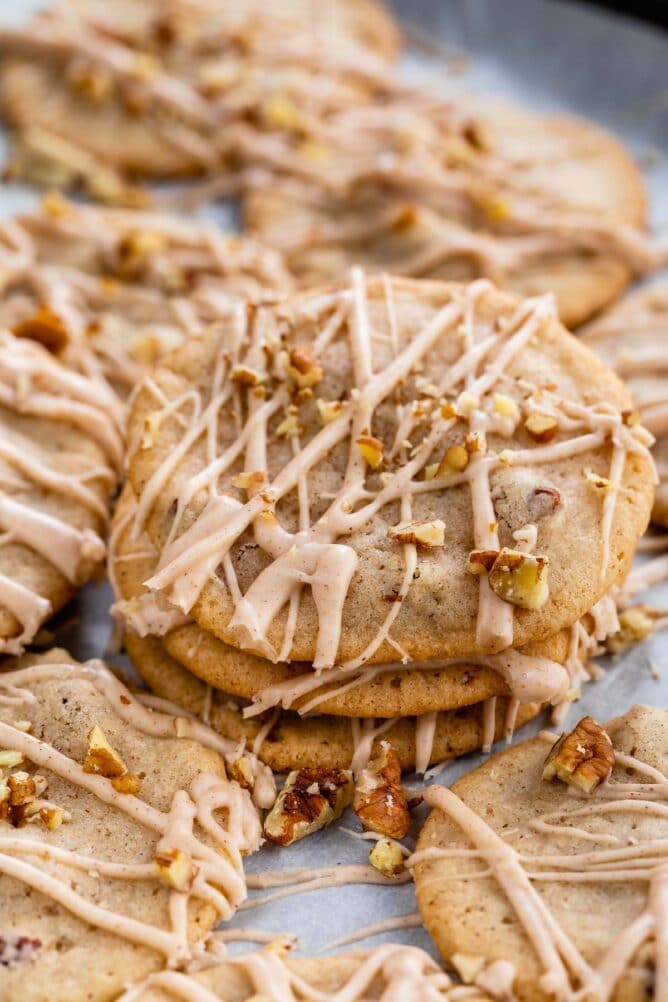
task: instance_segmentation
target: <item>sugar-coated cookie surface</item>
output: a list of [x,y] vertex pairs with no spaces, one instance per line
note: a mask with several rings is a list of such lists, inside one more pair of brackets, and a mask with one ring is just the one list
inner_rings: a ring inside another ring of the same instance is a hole
[[642,421],[657,439],[652,451],[656,462],[660,480],[656,488],[652,520],[663,527],[668,527],[668,360],[665,343],[668,335],[668,286],[660,284],[641,289],[630,294],[582,332],[583,341],[623,378],[634,400]]
[[554,739],[534,738],[497,755],[455,783],[451,791],[435,786],[426,792],[432,811],[421,834],[414,863],[418,903],[426,925],[446,960],[462,955],[482,964],[497,961],[509,964],[508,979],[518,1000],[576,999],[586,996],[628,1002],[662,997],[668,974],[665,910],[668,773],[668,712],[638,705],[602,729],[592,722],[563,756],[563,770],[585,768],[587,762],[602,770],[604,761],[617,760],[612,775],[589,794],[541,776]]
[[37,1002],[44,999],[113,1000],[126,984],[166,965],[183,965],[195,954],[197,945],[217,920],[230,917],[245,895],[242,855],[259,847],[260,820],[248,793],[226,777],[225,763],[219,752],[232,747],[199,725],[145,707],[100,661],[76,665],[63,651],[54,651],[37,658],[25,658],[0,675],[0,739],[2,772],[0,806],[0,891],[3,955],[0,971],[0,996],[8,1002]]
[[557,323],[550,297],[517,302],[482,281],[466,286],[366,277],[356,270],[350,284],[250,312],[232,336],[194,338],[170,356],[152,377],[168,402],[157,405],[153,393],[139,392],[130,423],[129,477],[138,503],[137,532],[146,529],[161,557],[148,588],[223,640],[272,660],[306,660],[320,668],[487,653],[526,644],[570,626],[624,576],[648,517],[653,491],[645,430],[626,422],[633,406],[619,379]]

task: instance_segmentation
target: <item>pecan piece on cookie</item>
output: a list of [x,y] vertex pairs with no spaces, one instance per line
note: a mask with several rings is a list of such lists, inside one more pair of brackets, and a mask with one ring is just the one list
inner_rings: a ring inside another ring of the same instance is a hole
[[338,818],[352,801],[354,785],[351,772],[346,770],[319,768],[306,768],[290,773],[272,809],[265,819],[264,832],[267,839],[281,845],[287,846],[325,827]]
[[353,802],[353,809],[361,820],[365,829],[393,838],[403,838],[409,830],[411,821],[407,798],[401,782],[401,765],[397,753],[388,742],[382,742],[380,752],[374,756],[368,766],[360,772],[357,782]]
[[562,734],[549,753],[545,761],[542,774],[543,779],[548,781],[556,778],[589,794],[600,785],[609,779],[615,764],[615,752],[611,739],[602,726],[589,716],[584,716],[569,734]]
[[541,608],[548,601],[549,591],[547,582],[548,562],[547,557],[504,548],[499,553],[489,573],[488,580],[493,591],[503,600],[519,607],[534,610]]
[[16,337],[31,340],[40,344],[52,354],[58,355],[67,346],[69,339],[69,333],[61,317],[47,306],[40,306],[35,313],[19,322],[12,328],[12,332]]

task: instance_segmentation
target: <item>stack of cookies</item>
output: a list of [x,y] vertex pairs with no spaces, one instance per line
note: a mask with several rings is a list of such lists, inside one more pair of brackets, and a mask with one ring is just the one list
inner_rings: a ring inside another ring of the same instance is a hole
[[222,733],[247,743],[276,770],[314,762],[341,767],[363,765],[381,734],[397,749],[404,769],[418,769],[491,742],[547,705],[574,699],[593,649],[619,629],[612,593],[625,576],[651,512],[653,475],[646,431],[638,424],[629,395],[617,378],[559,324],[551,296],[515,301],[482,280],[468,286],[366,275],[355,269],[349,283],[249,309],[231,334],[210,331],[190,339],[164,359],[134,401],[129,422],[128,477],[112,535],[110,564],[129,649],[141,675],[161,695],[178,697],[197,713],[204,710]]

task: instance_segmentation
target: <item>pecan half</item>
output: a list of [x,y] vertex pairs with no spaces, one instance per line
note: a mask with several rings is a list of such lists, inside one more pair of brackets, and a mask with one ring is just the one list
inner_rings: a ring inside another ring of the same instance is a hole
[[341,815],[352,799],[354,786],[351,771],[321,768],[305,768],[290,773],[264,823],[264,833],[267,839],[278,844],[287,846],[327,826]]
[[556,778],[585,792],[590,793],[609,778],[615,765],[615,752],[611,739],[602,726],[589,716],[584,716],[569,734],[562,734],[549,753],[545,761],[542,774],[543,779],[548,781]]

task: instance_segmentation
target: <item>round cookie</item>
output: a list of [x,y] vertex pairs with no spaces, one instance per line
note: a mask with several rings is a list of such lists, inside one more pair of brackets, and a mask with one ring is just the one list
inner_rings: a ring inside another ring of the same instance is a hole
[[[316,665],[389,662],[400,655],[418,661],[519,647],[555,633],[577,620],[626,572],[651,507],[652,485],[644,429],[623,423],[631,401],[619,380],[556,322],[548,298],[519,304],[484,282],[465,286],[363,277],[357,271],[352,286],[317,292],[256,311],[234,357],[213,334],[191,339],[154,372],[154,379],[170,402],[194,393],[201,404],[186,433],[175,412],[157,406],[153,394],[138,393],[130,421],[130,441],[140,443],[129,459],[129,475],[144,525],[161,555],[159,571],[148,584],[221,639],[272,660],[312,661]],[[549,566],[549,592],[516,593],[510,560],[522,569]],[[237,423],[211,418],[212,393],[218,409],[234,397]],[[471,556],[494,561],[490,578]],[[209,459],[208,444],[217,433],[216,459]],[[516,556],[520,546],[533,546],[535,556]],[[314,381],[313,388],[295,385],[305,377]],[[617,443],[611,455],[609,436],[613,428]],[[216,482],[213,496],[201,489]],[[290,359],[309,369],[298,373]]]
[[[259,746],[254,745],[261,728],[271,720],[271,713],[258,718],[244,719],[242,712],[242,704],[220,690],[209,689],[168,655],[157,638],[126,634],[124,644],[143,681],[160,697],[176,702],[197,716],[206,713],[211,727],[226,738],[238,742],[247,742],[259,759],[276,772],[282,773],[305,767],[346,769],[350,767],[356,750],[353,719],[323,715],[302,718],[288,711],[281,712]],[[432,765],[481,749],[484,740],[483,705],[478,704],[438,714],[428,764]],[[416,766],[416,717],[403,717],[379,734],[370,749],[381,740],[389,741],[396,751],[403,771],[413,771]],[[499,698],[496,707],[495,740],[504,736],[508,705],[507,698]],[[525,704],[518,709],[516,723],[518,727],[537,715],[541,708],[538,704]]]
[[634,291],[582,331],[582,340],[623,378],[634,400],[644,424],[658,439],[652,449],[660,479],[656,488],[652,519],[658,525],[668,528],[668,406],[668,364],[666,360],[665,342],[668,331],[668,286],[656,285]]
[[351,265],[418,278],[466,281],[485,274],[502,287],[523,296],[552,292],[556,297],[561,318],[568,327],[581,323],[617,298],[633,274],[659,265],[641,235],[646,219],[646,199],[642,179],[629,154],[616,139],[590,123],[572,117],[536,114],[503,104],[459,98],[456,106],[414,106],[401,94],[369,116],[370,139],[360,145],[356,110],[343,114],[329,155],[314,164],[296,164],[293,176],[250,185],[243,201],[246,226],[268,243],[283,250],[296,277],[305,286],[342,279]]
[[[410,716],[473,705],[495,696],[510,694],[499,670],[464,658],[465,663],[434,668],[424,665],[384,672],[367,681],[363,681],[346,692],[336,693],[336,679],[330,685],[309,689],[308,694],[289,703],[296,710],[317,698],[317,712],[342,716],[373,717]],[[165,650],[189,671],[207,683],[235,696],[250,700],[271,686],[284,686],[292,680],[312,674],[312,668],[308,663],[275,664],[223,643],[194,623],[169,631],[162,640]],[[546,642],[526,646],[520,653],[528,658],[548,658],[558,664],[566,660],[568,649],[568,631],[564,631]],[[331,697],[320,700],[329,689],[334,691]],[[490,662],[494,664],[496,656],[490,656]],[[338,685],[344,684],[346,679],[340,679]],[[545,691],[550,687],[546,678]],[[555,671],[551,679],[561,674]],[[503,661],[502,654],[496,660]]]
[[66,603],[80,586],[94,574],[105,554],[104,536],[108,518],[109,497],[115,486],[122,455],[122,440],[117,402],[108,385],[99,378],[71,373],[38,344],[4,333],[0,334],[0,652],[17,654],[31,643],[43,622]]
[[[248,1002],[269,996],[264,994],[280,984],[285,1002],[297,1002],[305,990],[316,993],[313,997],[352,1002],[382,1002],[391,992],[403,1002],[448,1001],[451,990],[458,988],[425,951],[418,948],[397,943],[388,943],[367,951],[356,950],[319,958],[284,956],[270,948],[231,958],[211,968],[190,976],[174,975],[166,972],[150,977],[138,994],[130,995],[137,1002],[173,1002],[174,998],[186,1000],[201,986],[222,1002]],[[473,1002],[482,1002],[489,998],[482,989],[468,987],[465,995]]]
[[[177,737],[176,717],[146,710],[100,661],[78,665],[60,650],[35,658],[25,658],[0,675],[0,743],[3,749],[3,780],[12,793],[0,817],[0,902],[3,916],[0,996],[7,1002],[38,1002],[46,998],[99,1002],[115,999],[129,981],[140,979],[170,963],[186,963],[217,920],[230,917],[245,896],[242,855],[259,847],[261,824],[247,792],[228,780],[221,755],[188,737]],[[170,885],[170,859],[180,849],[187,880]],[[194,886],[188,878],[188,865],[200,870]],[[163,865],[164,880],[156,867],[156,858]]]
[[[365,82],[384,75],[400,44],[391,16],[374,0],[338,0],[328,5],[326,16],[313,0],[295,0],[271,8],[254,0],[230,6],[207,2],[185,13],[154,0],[115,3],[112,10],[99,0],[81,0],[34,16],[24,27],[0,32],[0,44],[7,55],[0,80],[0,93],[7,118],[18,133],[19,145],[13,166],[52,186],[84,181],[94,198],[132,203],[142,194],[126,181],[128,173],[165,177],[224,169],[235,174],[241,149],[233,131],[253,119],[261,131],[291,129],[291,121],[280,111],[295,93],[298,105],[319,106],[320,96],[332,87],[338,100],[359,102],[365,96]],[[331,76],[322,78],[325,64]]]
[[24,338],[37,340],[68,367],[84,373],[100,373],[124,400],[162,354],[179,344],[190,330],[214,323],[228,323],[242,301],[260,301],[291,289],[291,280],[278,254],[242,237],[224,235],[208,224],[186,221],[169,214],[131,212],[76,205],[54,194],[46,196],[40,209],[6,221],[0,228],[6,277],[0,300],[0,324]]
[[[651,997],[655,978],[662,977],[665,960],[646,940],[652,936],[652,916],[661,924],[659,908],[667,826],[663,805],[668,771],[668,715],[665,710],[638,705],[605,727],[617,753],[617,764],[610,781],[590,795],[578,793],[559,781],[547,782],[540,777],[551,744],[539,738],[518,744],[494,757],[456,782],[451,792],[433,786],[426,795],[433,809],[421,833],[414,868],[418,903],[426,925],[445,959],[464,953],[485,962],[501,960],[514,966],[513,995],[523,1002],[595,992],[604,1000],[639,1002]],[[493,865],[498,859],[498,875],[466,877]],[[477,859],[465,856],[471,845],[481,852]],[[633,866],[635,879],[621,878]]]
[[[510,690],[503,677],[502,664],[506,655],[491,656],[481,662],[467,661],[459,665],[445,664],[440,667],[416,666],[388,670],[368,679],[362,677],[351,690],[339,692],[335,689],[346,681],[335,677],[330,685],[319,684],[309,663],[275,664],[224,643],[193,622],[167,630],[160,638],[165,651],[199,679],[232,696],[250,700],[274,685],[284,689],[281,705],[299,710],[315,699],[318,713],[360,717],[383,717],[410,716],[471,705],[497,695],[508,695]],[[156,557],[145,535],[134,544],[131,539],[132,515],[137,504],[126,482],[116,505],[111,532],[112,544],[109,555],[110,572],[119,601],[114,613],[131,627],[135,617],[141,619],[142,634],[151,633],[145,612],[135,598],[145,592],[142,582],[155,572]],[[530,688],[544,699],[553,698],[557,687],[566,681],[558,666],[564,664],[569,653],[569,630],[558,635],[510,656],[511,665],[525,657],[551,660],[553,665],[533,661],[524,684],[523,701],[527,701]],[[285,690],[290,681],[308,683],[304,697],[293,696]],[[536,673],[542,664],[545,675],[543,683]]]

